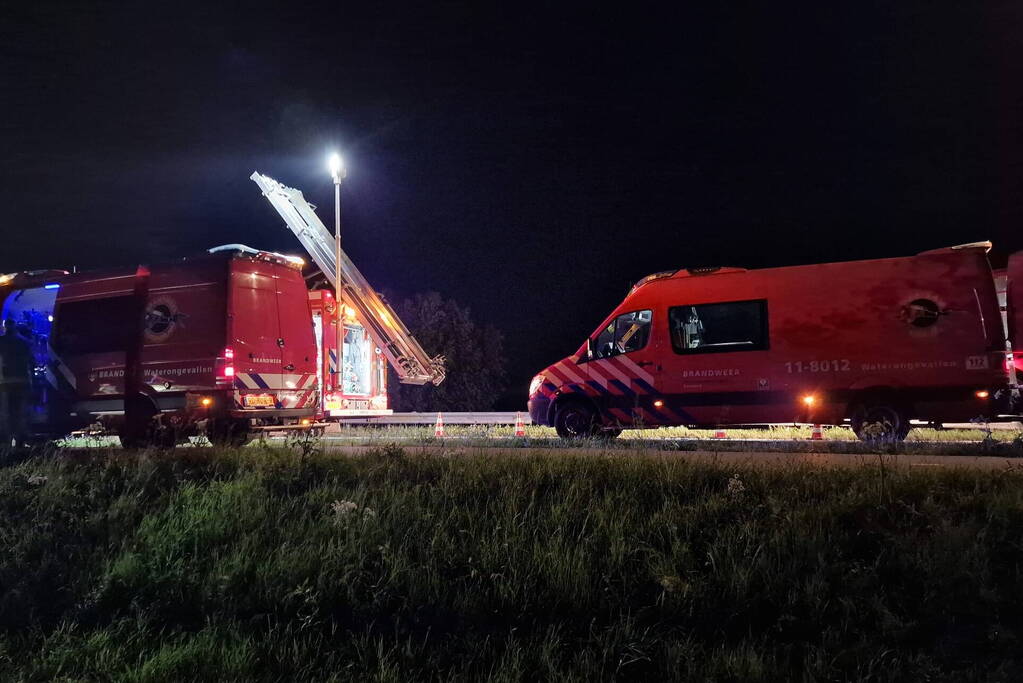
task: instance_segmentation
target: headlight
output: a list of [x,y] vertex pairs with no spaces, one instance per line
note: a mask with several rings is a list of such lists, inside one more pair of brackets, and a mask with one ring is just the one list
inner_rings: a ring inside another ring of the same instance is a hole
[[541,374],[535,376],[532,380],[529,389],[529,396],[532,396],[537,393],[544,382],[546,378]]

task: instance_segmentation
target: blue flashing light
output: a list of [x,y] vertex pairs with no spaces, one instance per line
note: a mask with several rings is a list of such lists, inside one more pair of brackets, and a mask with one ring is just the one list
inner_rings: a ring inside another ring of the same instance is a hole
[[51,290],[60,288],[60,284],[58,283],[52,283],[44,285],[44,289]]

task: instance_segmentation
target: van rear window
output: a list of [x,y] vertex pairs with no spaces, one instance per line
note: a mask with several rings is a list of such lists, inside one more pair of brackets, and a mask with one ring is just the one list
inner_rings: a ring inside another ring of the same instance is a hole
[[673,347],[676,352],[681,354],[712,353],[763,350],[769,348],[766,299],[734,302],[699,304],[670,307],[669,312],[669,322]]
[[138,306],[133,296],[119,296],[59,304],[56,314],[57,331],[54,337],[54,347],[60,353],[77,354],[125,351],[139,330]]

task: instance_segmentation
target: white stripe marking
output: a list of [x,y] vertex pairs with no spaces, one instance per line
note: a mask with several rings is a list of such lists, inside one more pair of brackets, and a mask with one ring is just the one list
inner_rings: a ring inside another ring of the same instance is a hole
[[620,360],[624,363],[641,378],[645,380],[649,385],[654,386],[654,377],[648,372],[636,364],[632,359],[625,356],[619,356]]

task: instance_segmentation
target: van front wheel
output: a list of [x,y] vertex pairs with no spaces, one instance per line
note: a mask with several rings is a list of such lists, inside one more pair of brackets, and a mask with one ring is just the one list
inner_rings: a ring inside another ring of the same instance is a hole
[[570,401],[558,407],[555,416],[555,428],[558,435],[565,439],[574,439],[590,437],[598,433],[599,425],[595,412],[587,405],[578,401]]

